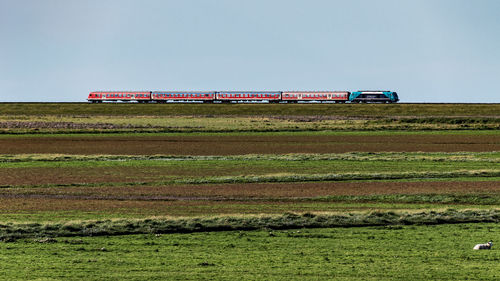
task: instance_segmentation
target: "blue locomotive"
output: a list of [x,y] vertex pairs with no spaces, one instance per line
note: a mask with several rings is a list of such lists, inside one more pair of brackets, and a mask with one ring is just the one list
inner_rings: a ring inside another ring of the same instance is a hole
[[388,91],[355,91],[357,92],[352,92],[349,96],[349,101],[352,103],[365,103],[369,102],[388,103],[398,102],[399,98],[396,92]]

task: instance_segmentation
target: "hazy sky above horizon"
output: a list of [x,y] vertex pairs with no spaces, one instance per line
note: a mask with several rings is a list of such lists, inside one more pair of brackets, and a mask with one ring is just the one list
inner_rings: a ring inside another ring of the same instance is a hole
[[289,1],[257,0],[251,1],[227,0],[199,1],[125,0],[22,0],[18,1],[0,0],[0,101],[85,101],[89,92],[95,90],[334,90],[387,89],[397,91],[402,102],[500,102],[498,82],[500,77],[500,0],[415,0]]

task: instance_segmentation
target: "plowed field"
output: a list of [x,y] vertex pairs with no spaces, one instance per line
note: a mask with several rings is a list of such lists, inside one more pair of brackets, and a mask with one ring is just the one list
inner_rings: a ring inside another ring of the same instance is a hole
[[371,135],[355,136],[223,136],[169,136],[147,137],[74,137],[8,138],[0,139],[0,154],[46,153],[75,154],[117,154],[140,155],[162,154],[179,155],[228,155],[253,154],[318,153],[337,153],[358,151],[371,152],[393,151],[398,152],[449,152],[466,151],[479,152],[500,150],[500,136],[494,135],[431,135],[427,134],[417,135],[406,135],[382,136]]

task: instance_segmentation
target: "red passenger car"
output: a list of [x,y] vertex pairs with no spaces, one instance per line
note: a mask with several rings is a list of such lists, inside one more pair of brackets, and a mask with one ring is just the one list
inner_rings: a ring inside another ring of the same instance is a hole
[[286,91],[282,93],[282,98],[281,96],[282,101],[293,102],[305,101],[327,102],[343,103],[349,100],[349,92],[345,91]]
[[215,92],[199,91],[154,91],[151,95],[151,100],[159,103],[174,102],[191,102],[196,101],[209,102],[213,102],[215,98]]
[[254,101],[263,102],[267,101],[271,103],[274,102],[280,102],[281,92],[269,91],[225,91],[223,92],[217,92],[216,97],[217,100],[223,102],[256,102]]
[[120,101],[125,102],[136,101],[140,103],[148,103],[151,99],[151,92],[128,92],[114,91],[112,92],[91,92],[88,97],[88,102],[96,103],[100,103],[104,101],[108,101],[113,102]]

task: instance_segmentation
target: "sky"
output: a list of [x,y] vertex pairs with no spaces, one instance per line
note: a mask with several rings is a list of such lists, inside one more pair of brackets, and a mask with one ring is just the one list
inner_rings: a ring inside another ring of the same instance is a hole
[[500,102],[500,0],[350,0],[302,0],[211,0],[84,0],[0,0],[0,102],[62,102],[85,101],[89,92],[99,90],[388,90],[397,91],[402,102],[450,102],[481,103]]

